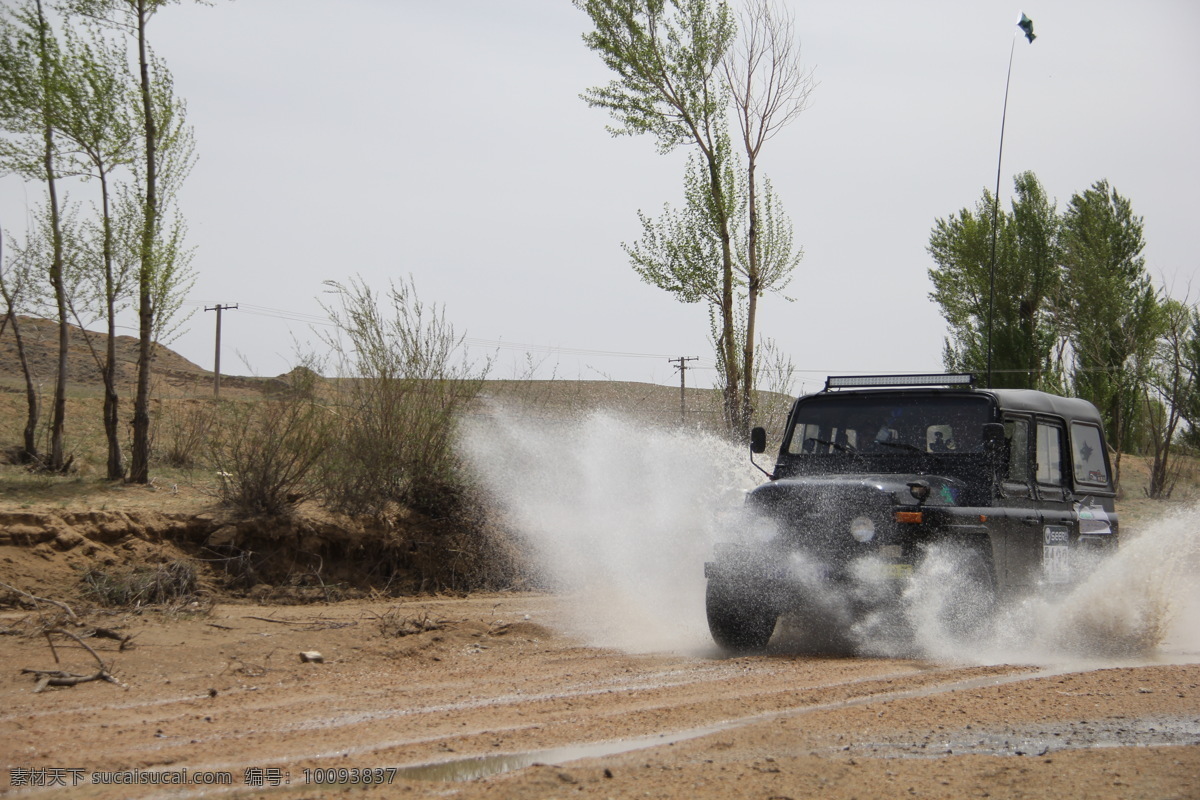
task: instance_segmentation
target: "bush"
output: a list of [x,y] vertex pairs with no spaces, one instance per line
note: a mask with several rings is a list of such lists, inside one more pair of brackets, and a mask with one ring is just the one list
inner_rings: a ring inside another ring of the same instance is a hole
[[203,453],[214,426],[215,419],[214,402],[202,400],[186,400],[171,403],[163,402],[157,404],[153,437],[162,446],[156,454],[161,462],[167,466],[184,469],[198,467],[197,456]]
[[313,480],[317,465],[327,453],[333,426],[328,410],[318,403],[310,391],[283,392],[255,403],[229,404],[210,442],[211,458],[220,478],[219,489],[222,502],[247,515],[285,515],[317,489]]
[[385,298],[380,298],[358,279],[347,285],[327,283],[340,299],[340,308],[326,310],[348,342],[339,338],[326,340],[340,359],[342,377],[336,382],[337,410],[340,422],[320,478],[330,506],[348,513],[382,513],[395,503],[437,518],[449,517],[460,507],[466,483],[453,443],[459,416],[477,397],[489,364],[479,368],[460,356],[462,341],[439,308],[421,304],[411,281],[391,286]]

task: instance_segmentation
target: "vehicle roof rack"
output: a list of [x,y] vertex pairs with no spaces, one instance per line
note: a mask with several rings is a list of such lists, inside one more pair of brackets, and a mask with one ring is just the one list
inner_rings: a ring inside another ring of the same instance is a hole
[[826,381],[825,391],[840,389],[863,388],[926,387],[948,387],[973,388],[975,384],[975,375],[971,373],[950,373],[944,374],[865,375],[851,376],[829,376]]

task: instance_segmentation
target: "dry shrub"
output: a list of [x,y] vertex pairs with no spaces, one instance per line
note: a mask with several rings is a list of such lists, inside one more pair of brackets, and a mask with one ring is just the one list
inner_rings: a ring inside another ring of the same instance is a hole
[[158,446],[155,451],[159,461],[167,466],[184,469],[199,467],[198,457],[206,452],[209,439],[217,423],[216,403],[203,400],[188,400],[177,402],[165,402],[158,405],[154,423],[153,439]]
[[321,475],[326,499],[334,509],[349,513],[382,514],[398,504],[438,519],[457,515],[462,506],[466,483],[461,463],[453,446],[459,415],[477,398],[488,364],[478,368],[463,357],[463,341],[438,307],[425,305],[418,298],[412,282],[391,285],[383,298],[357,279],[347,284],[327,283],[340,300],[340,308],[327,309],[339,332],[326,341],[339,358],[342,376],[336,383],[339,424]]
[[447,620],[431,618],[427,610],[418,616],[403,614],[399,609],[393,608],[378,617],[378,624],[380,632],[384,635],[390,637],[404,637],[432,631],[439,631],[447,627]]
[[228,404],[209,444],[211,458],[220,478],[219,491],[222,502],[247,515],[285,515],[316,489],[313,479],[317,465],[326,454],[333,428],[329,412],[316,401],[311,391],[298,390],[294,392],[283,392],[257,403]]
[[193,563],[186,560],[175,560],[161,564],[128,568],[112,571],[93,569],[83,575],[84,594],[90,599],[103,606],[124,608],[152,605],[175,605],[191,602],[198,598],[200,587],[197,571]]
[[763,338],[759,343],[755,367],[755,389],[753,396],[755,424],[765,427],[774,442],[781,440],[795,396],[795,366],[790,356],[780,350],[773,339]]

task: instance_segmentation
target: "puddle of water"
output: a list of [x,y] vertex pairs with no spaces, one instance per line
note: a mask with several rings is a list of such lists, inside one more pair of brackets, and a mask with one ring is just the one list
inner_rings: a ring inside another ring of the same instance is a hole
[[[959,729],[928,736],[923,742],[884,740],[839,748],[837,752],[882,757],[939,758],[948,755],[976,754],[1005,756],[1044,755],[1053,751],[1092,748],[1147,746],[1180,746],[1200,744],[1200,718],[1150,717],[1135,720],[1115,719],[998,730]],[[536,764],[560,765],[577,760],[626,753],[685,741],[757,723],[879,702],[994,686],[1063,674],[1067,670],[1043,670],[1006,675],[969,678],[952,682],[749,716],[699,728],[638,738],[559,747],[533,751],[474,757],[400,768],[397,776],[413,780],[452,782],[468,781],[529,767]]]
[[415,780],[444,781],[467,781],[524,768],[536,764],[560,765],[572,761],[630,752],[681,742],[740,727],[817,712],[905,698],[921,697],[953,691],[988,687],[1059,674],[1056,670],[1044,670],[1033,673],[1023,672],[1007,675],[974,677],[906,690],[866,695],[832,703],[817,704],[737,718],[708,726],[638,738],[568,746],[533,751],[466,758],[399,768],[397,776]]
[[560,747],[522,753],[476,757],[401,768],[397,773],[398,777],[414,780],[443,781],[467,781],[524,768],[538,764],[560,765],[571,761],[617,754],[685,741],[725,730],[741,723],[730,722],[681,732],[639,738]]
[[588,682],[575,689],[533,694],[515,694],[483,697],[446,704],[378,709],[353,713],[341,713],[331,716],[305,719],[299,722],[279,727],[278,731],[305,730],[325,730],[416,715],[499,707],[573,698],[585,698],[609,694],[648,691],[698,683],[705,680],[718,681],[737,674],[735,667],[719,663],[687,669],[681,667],[662,670],[635,676],[616,676],[605,680]]
[[919,742],[885,739],[838,749],[845,754],[887,758],[939,758],[948,755],[1041,756],[1058,751],[1114,747],[1184,746],[1200,744],[1200,718],[1149,717],[1140,719],[1115,719],[1053,725],[1010,727],[999,730],[975,729],[961,729],[939,732]]

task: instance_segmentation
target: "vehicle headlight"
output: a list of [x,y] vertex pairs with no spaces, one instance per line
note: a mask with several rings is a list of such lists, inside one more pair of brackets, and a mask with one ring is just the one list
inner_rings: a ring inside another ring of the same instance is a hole
[[850,532],[852,537],[861,544],[872,540],[875,534],[875,525],[871,518],[864,516],[860,516],[853,519],[850,524]]

